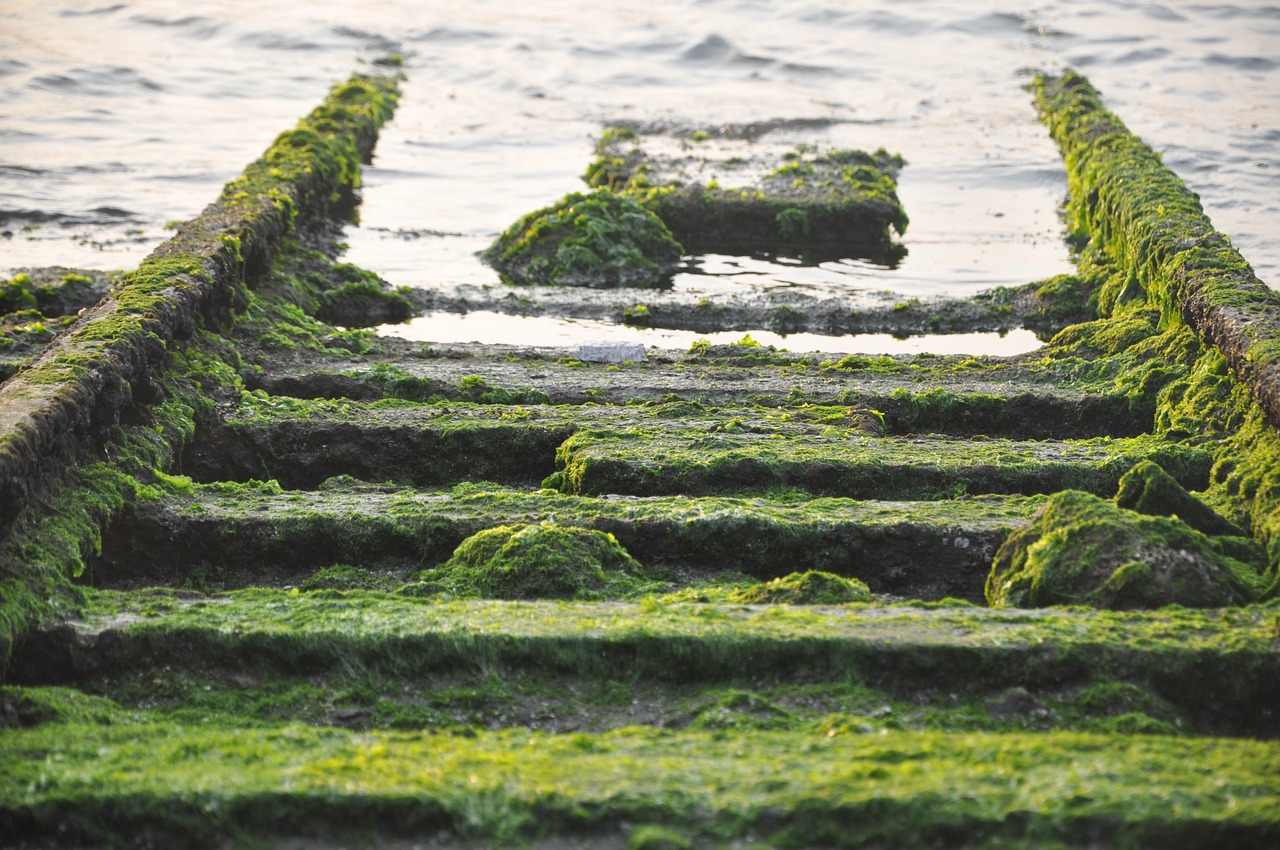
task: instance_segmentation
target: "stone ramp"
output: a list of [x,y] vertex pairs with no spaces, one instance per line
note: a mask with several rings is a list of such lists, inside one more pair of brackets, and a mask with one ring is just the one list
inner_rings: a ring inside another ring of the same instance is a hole
[[[1026,532],[1059,490],[1077,487],[1109,500],[1129,467],[1150,460],[1241,528],[1195,540],[1265,579],[1274,574],[1274,432],[1202,327],[1177,319],[1177,286],[1142,264],[1155,306],[1117,297],[1095,321],[1068,327],[1037,353],[1017,358],[813,356],[745,344],[647,352],[644,362],[585,363],[555,349],[414,344],[323,324],[316,315],[348,315],[343,298],[395,299],[390,289],[336,267],[332,217],[351,201],[360,162],[394,101],[394,80],[382,77],[345,84],[116,292],[4,387],[7,514],[0,569],[5,664],[0,696],[0,831],[20,846],[88,846],[129,841],[195,846],[368,842],[380,846],[682,847],[851,846],[1273,847],[1280,835],[1279,623],[1269,596],[1226,609],[986,608],[985,585],[1003,543]],[[1130,246],[1110,244],[1111,208],[1090,211],[1097,258],[1108,251],[1115,280],[1134,279]],[[1040,84],[1057,135],[1091,123],[1087,113],[1060,126],[1052,81]],[[552,544],[570,529],[600,545],[567,557]],[[1132,504],[1175,523],[1155,485]],[[496,573],[508,599],[473,591]],[[1112,278],[1087,266],[1081,274],[1107,293]],[[1030,548],[1071,547],[1068,529]]]

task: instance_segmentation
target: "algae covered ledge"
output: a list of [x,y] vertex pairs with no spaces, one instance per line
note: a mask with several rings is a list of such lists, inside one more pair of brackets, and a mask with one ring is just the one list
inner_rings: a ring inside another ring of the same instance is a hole
[[[988,294],[989,309],[1047,313],[1044,348],[1021,357],[814,357],[742,340],[606,363],[527,346],[414,344],[369,329],[412,313],[423,297],[340,260],[342,225],[359,201],[360,169],[400,97],[394,56],[340,84],[195,218],[3,385],[0,443],[0,651],[0,835],[27,846],[395,844],[647,850],[830,847],[1274,847],[1280,839],[1280,444],[1267,401],[1272,296],[1206,219],[1194,197],[1074,71],[1034,81],[1036,102],[1067,162],[1078,274]],[[728,134],[647,132],[640,124],[606,128],[585,178],[590,188],[521,218],[487,252],[512,300],[565,286],[656,292],[698,251],[898,261],[907,216],[895,194],[900,155],[738,142]],[[42,337],[36,319],[105,286],[75,273],[48,272],[0,286],[18,349]]]
[[[0,387],[0,482],[0,518],[6,523],[0,571],[4,602],[0,607],[0,653],[6,660],[23,632],[74,603],[77,594],[68,583],[100,545],[101,527],[136,493],[152,472],[167,473],[194,432],[196,411],[207,406],[182,366],[184,345],[199,334],[223,329],[245,305],[250,285],[271,263],[285,237],[306,222],[349,211],[360,183],[360,165],[370,157],[379,127],[390,118],[399,96],[398,74],[358,74],[340,85],[294,129],[281,134],[261,156],[223,190],[221,197],[154,251],[138,269],[123,276],[100,303],[83,313],[67,332]],[[164,385],[177,368],[177,384]],[[95,461],[116,461],[100,468]]]

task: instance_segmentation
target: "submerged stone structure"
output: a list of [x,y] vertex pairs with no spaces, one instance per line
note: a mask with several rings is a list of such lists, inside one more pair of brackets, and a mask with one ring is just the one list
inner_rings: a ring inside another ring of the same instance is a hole
[[[1106,108],[1080,75],[1038,78],[1035,100],[1066,158],[1080,274],[990,295],[967,306],[1035,320],[1049,340],[1037,353],[1009,358],[796,355],[752,342],[595,360],[551,348],[410,343],[349,326],[423,306],[423,297],[336,262],[338,225],[357,200],[360,168],[399,98],[395,74],[353,76],[231,183],[220,198],[109,290],[71,270],[8,282],[0,431],[0,843],[28,846],[422,843],[432,847],[1274,846],[1280,838],[1280,488],[1273,322],[1279,302],[1208,222],[1193,195]],[[613,132],[588,179],[640,203],[639,137]],[[681,243],[737,250],[662,205],[690,203],[686,186],[648,207]],[[819,219],[773,213],[769,238],[825,242]],[[818,171],[820,152],[797,151],[791,183]],[[658,325],[673,315],[645,289],[645,318]],[[877,153],[871,163],[834,162],[886,174],[901,164]],[[731,325],[743,315],[707,308],[698,320]],[[1168,579],[1189,557],[1201,582]]]

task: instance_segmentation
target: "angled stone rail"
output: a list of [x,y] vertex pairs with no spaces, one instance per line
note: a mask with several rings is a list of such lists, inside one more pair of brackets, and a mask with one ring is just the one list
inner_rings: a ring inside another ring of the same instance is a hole
[[1070,181],[1069,224],[1073,236],[1102,251],[1112,270],[1099,295],[1099,306],[1106,315],[1127,303],[1146,299],[1159,305],[1166,316],[1187,322],[1206,343],[1219,347],[1232,370],[1247,384],[1273,426],[1280,426],[1280,296],[1257,278],[1249,264],[1205,216],[1198,197],[1162,162],[1160,155],[1127,129],[1120,119],[1103,106],[1098,92],[1082,75],[1069,71],[1058,77],[1040,77],[1033,84],[1038,105],[1065,158]]
[[[396,76],[357,74],[333,89],[323,103],[278,138],[196,218],[182,225],[175,236],[160,246],[71,327],[0,387],[0,540],[8,537],[16,518],[31,500],[56,486],[68,468],[99,453],[112,427],[158,401],[161,393],[150,380],[174,342],[190,338],[201,326],[221,327],[244,297],[243,284],[268,268],[282,241],[301,221],[340,213],[354,205],[361,163],[370,157],[380,126],[391,116],[399,95]],[[0,613],[0,656],[7,655],[9,642],[20,629],[11,605],[29,595],[20,588],[29,580],[30,564],[0,562],[0,587],[8,603]]]

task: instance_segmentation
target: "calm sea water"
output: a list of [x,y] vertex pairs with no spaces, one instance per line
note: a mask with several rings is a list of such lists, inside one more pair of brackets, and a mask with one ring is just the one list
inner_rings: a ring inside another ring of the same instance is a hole
[[1109,106],[1164,155],[1266,281],[1280,284],[1280,5],[1084,0],[1039,3],[885,0],[822,3],[793,0],[654,0],[610,2],[476,0],[466,3],[311,0],[286,6],[239,0],[120,2],[4,0],[0,13],[0,273],[35,264],[130,269],[168,234],[167,223],[192,217],[281,131],[322,98],[328,86],[378,54],[398,50],[408,58],[403,102],[368,171],[361,227],[348,229],[349,259],[377,270],[396,285],[498,284],[474,255],[517,216],[577,189],[601,126],[617,119],[686,127],[813,118],[803,130],[778,130],[763,141],[890,149],[907,158],[899,192],[913,221],[905,237],[908,258],[894,270],[853,261],[810,267],[701,258],[703,274],[682,275],[675,284],[688,288],[741,285],[890,290],[908,295],[965,294],[999,284],[1020,284],[1070,269],[1058,213],[1067,187],[1060,159],[1023,88],[1030,69],[1078,68],[1101,89]]

